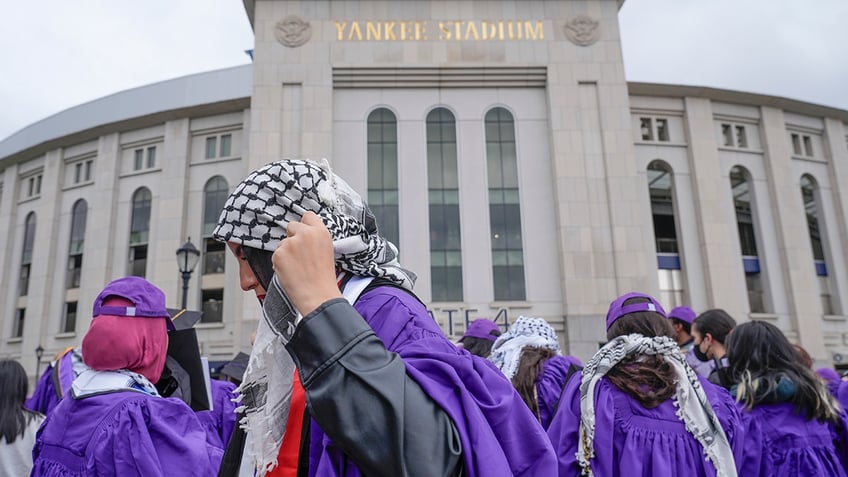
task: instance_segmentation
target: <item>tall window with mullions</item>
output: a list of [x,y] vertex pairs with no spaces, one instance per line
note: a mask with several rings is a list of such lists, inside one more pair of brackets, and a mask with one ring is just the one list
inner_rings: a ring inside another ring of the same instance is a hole
[[204,188],[203,203],[203,249],[202,274],[219,274],[225,272],[225,244],[214,239],[212,234],[229,193],[228,183],[222,176],[214,176],[208,180]]
[[29,212],[25,220],[23,247],[20,273],[19,278],[19,296],[27,296],[30,276],[35,237],[36,225],[36,216],[35,212]]
[[752,192],[749,172],[740,166],[734,166],[730,172],[730,180],[742,256],[742,260],[745,274],[750,313],[767,313],[763,281],[758,253],[754,210],[752,202]]
[[367,118],[367,170],[368,184],[367,201],[370,208],[374,213],[381,235],[399,247],[399,204],[398,181],[397,126],[397,120],[394,114],[386,108],[375,109]]
[[463,301],[462,259],[461,246],[456,131],[456,123],[453,114],[445,108],[437,108],[429,113],[426,120],[428,179],[429,220],[432,302]]
[[146,266],[148,249],[149,231],[149,225],[151,210],[152,197],[150,191],[145,187],[141,187],[135,191],[132,197],[131,224],[129,249],[129,261],[130,275],[144,277],[146,276]]
[[485,117],[485,132],[491,243],[495,300],[525,300],[526,298],[518,175],[514,120],[512,114],[501,106],[490,110]]
[[66,280],[66,288],[69,289],[79,288],[82,271],[83,252],[85,231],[87,218],[87,202],[83,199],[79,199],[74,204],[72,208],[71,221],[71,227],[68,256],[68,266]]
[[679,306],[685,304],[683,281],[679,251],[673,191],[674,182],[671,168],[659,159],[650,163],[647,170],[647,175],[652,214],[657,257],[658,276],[662,303],[670,307]]
[[825,253],[825,244],[823,243],[822,230],[817,202],[817,184],[814,178],[806,174],[801,177],[800,183],[802,200],[805,212],[815,269],[818,280],[823,315],[834,315],[834,308],[830,288],[827,263]]

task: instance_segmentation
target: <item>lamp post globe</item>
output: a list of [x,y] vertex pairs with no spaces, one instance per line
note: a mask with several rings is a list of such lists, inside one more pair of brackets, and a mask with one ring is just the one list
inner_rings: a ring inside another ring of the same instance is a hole
[[191,275],[199,260],[200,256],[200,251],[194,245],[188,237],[186,242],[176,250],[177,262],[182,277],[183,283],[182,308],[185,309],[187,304],[187,297],[188,285]]
[[37,359],[36,364],[36,378],[37,380],[39,376],[40,366],[41,360],[44,352],[44,348],[39,344],[35,350],[36,355]]

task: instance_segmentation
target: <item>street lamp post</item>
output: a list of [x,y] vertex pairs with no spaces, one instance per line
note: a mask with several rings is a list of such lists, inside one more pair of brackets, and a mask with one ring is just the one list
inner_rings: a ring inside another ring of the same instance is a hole
[[44,352],[44,348],[39,344],[35,351],[37,359],[36,366],[36,379],[37,381],[40,376],[39,375],[40,367],[40,363]]
[[187,300],[188,283],[192,273],[199,260],[200,252],[192,243],[189,236],[186,242],[176,251],[178,265],[182,276],[183,284],[182,308],[186,310]]

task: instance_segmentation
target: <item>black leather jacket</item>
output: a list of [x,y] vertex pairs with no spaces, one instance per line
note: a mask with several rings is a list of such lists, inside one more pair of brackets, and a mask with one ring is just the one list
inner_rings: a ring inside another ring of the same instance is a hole
[[462,476],[462,450],[458,433],[450,418],[406,372],[405,366],[400,356],[388,350],[361,316],[344,298],[329,300],[305,317],[286,346],[296,364],[307,398],[307,412],[319,425],[323,432],[353,460],[364,475],[385,476]]

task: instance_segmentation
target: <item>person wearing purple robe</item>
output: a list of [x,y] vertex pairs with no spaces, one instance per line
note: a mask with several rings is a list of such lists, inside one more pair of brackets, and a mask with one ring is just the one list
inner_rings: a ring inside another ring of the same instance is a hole
[[[331,171],[328,162],[285,160],[266,165],[250,174],[228,198],[213,237],[226,243],[239,261],[242,289],[255,292],[264,308],[241,391],[246,412],[248,440],[254,442],[246,451],[261,476],[279,466],[292,472],[278,475],[341,476],[544,476],[556,473],[555,456],[545,433],[510,384],[490,362],[453,346],[412,290],[415,275],[399,266],[396,247],[379,234],[373,213],[355,191]],[[301,384],[308,405],[298,413],[295,397]],[[304,426],[288,426],[303,417]]]
[[800,362],[791,344],[776,326],[764,321],[751,321],[737,326],[727,339],[728,377],[732,383],[730,391],[743,411],[742,420],[745,434],[744,455],[739,459],[740,475],[755,477],[821,476],[845,477],[848,451],[846,433],[848,422],[846,415],[828,390],[825,383],[815,375],[814,371]]
[[560,404],[547,431],[559,459],[559,476],[593,475],[602,477],[705,476],[737,476],[735,456],[741,455],[743,437],[740,433],[740,414],[728,392],[697,375],[685,361],[674,338],[674,332],[660,304],[650,295],[634,292],[623,295],[611,303],[606,320],[608,342],[587,363],[578,379],[570,379],[566,385]]
[[173,327],[165,306],[165,294],[159,289],[141,277],[127,277],[111,281],[95,299],[92,322],[81,345],[84,362],[89,367],[74,379],[70,392],[49,414],[38,432],[33,450],[33,476],[80,476],[104,475],[127,476],[216,475],[223,451],[207,440],[207,435],[194,411],[181,400],[160,397],[155,386],[163,370],[168,344],[167,328]]
[[237,396],[235,384],[230,382],[216,379],[210,379],[212,402],[212,410],[197,411],[198,418],[208,434],[212,436],[216,439],[216,444],[222,449],[226,449],[237,421],[237,415],[235,411],[237,405],[234,401]]
[[494,343],[490,359],[512,383],[525,403],[545,429],[549,427],[565,385],[572,375],[582,370],[582,363],[575,357],[561,355],[558,341],[555,330],[542,318],[521,316]]
[[24,407],[33,411],[39,412],[45,415],[49,414],[68,392],[74,379],[85,367],[82,359],[80,347],[64,349],[47,367],[38,381],[31,397],[25,402]]

